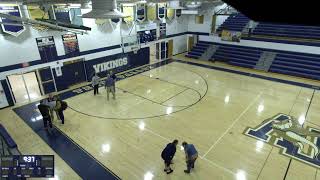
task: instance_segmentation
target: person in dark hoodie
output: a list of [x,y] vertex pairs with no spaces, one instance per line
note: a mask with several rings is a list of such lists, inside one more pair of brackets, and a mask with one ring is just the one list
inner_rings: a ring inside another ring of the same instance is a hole
[[43,118],[44,127],[47,131],[48,129],[48,125],[47,125],[49,121],[49,127],[52,128],[53,126],[52,127],[52,122],[50,114],[50,108],[49,106],[45,104],[43,100],[41,100],[39,106],[38,104],[38,108]]
[[164,149],[161,154],[161,156],[164,161],[165,167],[164,171],[168,174],[172,173],[173,171],[170,166],[172,160],[174,156],[176,151],[176,147],[178,143],[178,140],[175,140],[171,143],[167,144],[167,145]]

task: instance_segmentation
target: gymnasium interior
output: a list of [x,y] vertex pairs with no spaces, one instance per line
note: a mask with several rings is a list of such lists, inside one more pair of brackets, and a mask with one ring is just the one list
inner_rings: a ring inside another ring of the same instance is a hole
[[[271,0],[256,1],[246,0],[89,0],[0,0],[0,179],[101,180],[314,180],[320,180],[320,100],[320,19],[314,13],[318,11],[316,2],[282,2]],[[175,152],[166,159],[163,154],[168,147],[173,148]]]

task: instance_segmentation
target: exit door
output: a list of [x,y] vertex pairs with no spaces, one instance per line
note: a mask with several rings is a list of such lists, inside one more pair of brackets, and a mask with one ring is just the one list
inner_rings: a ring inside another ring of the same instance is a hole
[[41,93],[36,73],[34,72],[26,72],[28,73],[23,73],[15,74],[8,76],[7,76],[13,95],[16,103],[20,103],[29,102],[33,100],[35,100],[41,97]]
[[173,42],[172,40],[168,41],[164,41],[156,43],[156,59],[159,60],[165,60],[171,57],[172,56]]

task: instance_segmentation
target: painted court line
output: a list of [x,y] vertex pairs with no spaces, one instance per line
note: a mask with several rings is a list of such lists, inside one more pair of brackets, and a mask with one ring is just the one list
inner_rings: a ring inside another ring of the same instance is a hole
[[[226,168],[206,158],[202,157],[199,154],[200,159],[204,159],[202,160],[206,161],[212,165],[225,171],[231,174],[237,174],[235,173],[229,169]],[[173,141],[159,134],[148,128],[145,128],[144,126],[144,130],[154,135],[159,137],[168,142],[172,142]],[[131,123],[133,123],[135,125],[139,126],[139,123],[137,122],[131,121]]]
[[234,121],[229,127],[218,139],[209,149],[203,156],[203,158],[217,145],[220,141],[228,132],[240,119],[251,107],[256,101],[258,99],[259,99],[262,94],[262,92],[260,92],[259,95],[256,96],[256,97],[248,106]]

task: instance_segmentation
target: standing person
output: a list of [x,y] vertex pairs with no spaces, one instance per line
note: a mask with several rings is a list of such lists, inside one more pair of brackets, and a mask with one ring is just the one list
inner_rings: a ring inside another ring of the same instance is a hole
[[57,116],[62,122],[63,125],[64,123],[64,116],[63,111],[67,109],[67,104],[64,100],[63,102],[57,95],[56,99],[56,103],[55,110],[57,114]]
[[52,127],[52,122],[50,114],[50,108],[49,106],[45,104],[43,100],[41,100],[39,106],[38,104],[38,108],[43,118],[44,127],[47,131],[48,129],[48,125],[47,125],[49,121],[49,127],[52,128],[53,126]]
[[109,93],[111,92],[113,96],[113,99],[115,99],[115,82],[114,82],[115,80],[113,79],[111,74],[108,74],[107,77],[105,84],[105,88],[107,89],[107,99],[109,102]]
[[47,99],[42,100],[42,103],[47,106],[49,107],[49,115],[51,116],[51,120],[54,120],[54,115],[53,111],[54,113],[54,108],[56,105],[55,97],[51,94],[49,94]]
[[99,78],[100,80],[99,75],[98,77],[96,73],[94,73],[94,75],[92,79],[92,85],[94,89],[94,95],[99,94],[98,90],[99,86]]
[[185,173],[190,173],[191,168],[194,168],[194,164],[198,156],[198,152],[197,151],[193,144],[188,144],[187,142],[183,142],[182,145],[184,149],[186,157],[187,170],[184,170]]
[[161,156],[164,161],[165,167],[164,171],[168,174],[172,173],[173,171],[170,166],[172,160],[174,156],[176,151],[176,147],[178,143],[178,140],[175,140],[171,143],[167,144],[163,151],[162,150]]
[[251,37],[253,27],[254,21],[250,20],[249,23],[248,29],[249,27],[248,33],[248,37]]

